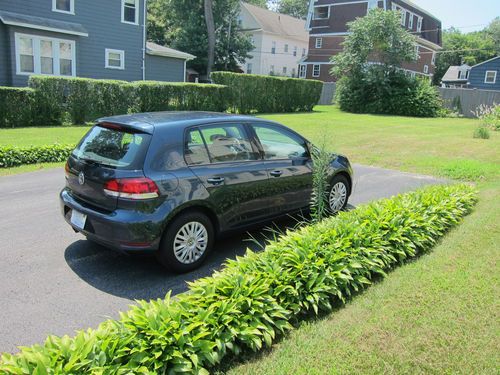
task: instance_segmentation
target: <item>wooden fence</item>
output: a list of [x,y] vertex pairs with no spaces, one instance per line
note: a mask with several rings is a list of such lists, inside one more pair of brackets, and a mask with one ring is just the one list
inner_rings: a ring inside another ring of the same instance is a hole
[[491,106],[495,104],[500,104],[500,91],[458,88],[439,88],[440,93],[446,107],[455,111],[459,112],[466,117],[476,117],[475,113],[479,106],[482,105]]
[[323,87],[319,103],[317,104],[324,105],[332,105],[335,97],[336,84],[333,82],[324,82]]

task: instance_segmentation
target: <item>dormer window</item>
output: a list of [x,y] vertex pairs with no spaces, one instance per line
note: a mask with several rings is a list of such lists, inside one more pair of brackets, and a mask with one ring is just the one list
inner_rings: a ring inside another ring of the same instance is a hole
[[125,23],[133,24],[138,25],[139,23],[139,0],[122,0],[122,22]]
[[330,8],[329,6],[319,6],[314,8],[314,19],[317,20],[323,19],[327,19],[329,18]]
[[74,0],[52,0],[52,11],[57,12],[70,14],[74,15]]

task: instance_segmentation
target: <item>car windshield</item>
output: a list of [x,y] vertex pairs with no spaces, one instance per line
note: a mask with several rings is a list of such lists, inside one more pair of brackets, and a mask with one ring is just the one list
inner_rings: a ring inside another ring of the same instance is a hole
[[94,126],[86,135],[77,147],[73,152],[74,157],[99,164],[112,167],[126,169],[135,169],[143,160],[148,147],[151,136],[149,134],[137,133],[132,133],[117,129],[112,129],[99,126]]

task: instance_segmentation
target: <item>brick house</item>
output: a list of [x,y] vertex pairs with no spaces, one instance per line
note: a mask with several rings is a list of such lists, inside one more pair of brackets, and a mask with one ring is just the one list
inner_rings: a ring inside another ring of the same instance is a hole
[[332,82],[336,80],[329,72],[332,67],[330,60],[331,56],[338,54],[342,51],[342,43],[348,33],[347,23],[364,16],[372,9],[376,7],[387,10],[395,10],[401,12],[401,25],[417,37],[416,47],[419,57],[415,62],[406,63],[401,67],[413,75],[417,74],[430,77],[434,74],[436,53],[442,48],[442,28],[441,21],[431,14],[408,0],[364,0],[360,1],[346,0],[310,0],[308,17],[306,25],[309,32],[309,54],[300,62],[299,73],[300,78],[317,79],[326,82]]

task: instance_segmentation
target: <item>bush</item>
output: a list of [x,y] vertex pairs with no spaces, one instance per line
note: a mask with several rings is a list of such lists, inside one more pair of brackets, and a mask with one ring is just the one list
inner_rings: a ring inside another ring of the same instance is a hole
[[0,127],[13,127],[28,126],[32,124],[33,118],[33,98],[34,90],[27,88],[0,87]]
[[495,104],[491,106],[481,104],[474,113],[480,120],[482,125],[492,130],[496,131],[500,131],[500,104]]
[[473,137],[473,138],[480,139],[488,139],[490,138],[490,134],[488,128],[484,126],[479,126],[474,130]]
[[214,111],[219,112],[225,111],[228,106],[227,100],[228,92],[227,87],[220,85],[185,83],[171,83],[152,81],[146,81],[142,82],[135,82],[134,86],[137,98],[137,110],[140,112],[183,110]]
[[424,117],[436,117],[441,114],[442,102],[438,92],[427,79],[409,77],[402,71],[394,70],[387,74],[380,66],[373,66],[355,76],[351,77],[345,76],[338,81],[336,99],[341,109],[349,112]]
[[415,192],[376,202],[287,234],[269,243],[262,253],[247,252],[244,257],[228,261],[225,268],[212,276],[190,283],[189,291],[173,300],[169,297],[149,302],[140,301],[117,320],[108,320],[94,330],[79,331],[74,338],[50,336],[43,345],[24,348],[17,354],[4,354],[0,363],[0,372],[14,374],[51,373],[175,373],[179,372],[208,373],[205,369],[219,364],[225,356],[239,353],[243,350],[258,350],[265,346],[270,346],[277,336],[293,328],[291,324],[311,313],[332,310],[332,302],[345,300],[355,292],[368,286],[375,276],[384,276],[387,271],[407,260],[428,251],[450,228],[456,225],[472,208],[476,200],[476,192],[469,185],[435,186]]
[[56,145],[44,146],[34,146],[26,148],[20,148],[7,146],[0,146],[0,168],[7,168],[27,164],[31,164],[51,162],[62,162],[66,161],[68,157],[73,150],[75,146],[54,144]]
[[211,76],[215,83],[230,87],[229,98],[231,112],[244,113],[270,113],[304,111],[311,111],[319,101],[323,84],[319,81],[289,78],[242,74],[227,72],[213,72]]
[[52,124],[61,124],[67,111],[73,124],[82,124],[100,117],[127,113],[134,103],[134,91],[132,86],[125,81],[109,80],[100,80],[81,78],[72,78],[37,76],[30,76],[29,85],[36,91],[36,99],[43,109],[43,117]]

